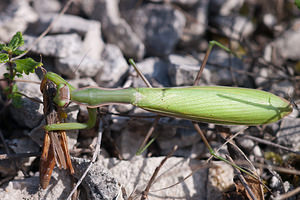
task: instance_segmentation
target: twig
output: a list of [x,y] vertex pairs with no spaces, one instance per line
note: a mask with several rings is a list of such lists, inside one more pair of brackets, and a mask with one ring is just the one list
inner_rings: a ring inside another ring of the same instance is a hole
[[150,83],[138,68],[133,60],[134,59],[129,59],[129,63],[133,66],[135,70],[138,74],[142,80],[143,80],[147,87],[152,88],[152,85]]
[[288,198],[293,196],[297,194],[298,193],[300,193],[300,187],[297,187],[297,188],[284,194],[280,195],[276,197],[274,197],[274,200],[281,200],[288,199]]
[[102,121],[101,119],[99,123],[99,128],[97,141],[95,149],[95,151],[91,160],[87,168],[78,181],[76,185],[71,192],[68,197],[67,200],[71,200],[72,196],[80,185],[92,166],[96,160],[98,155],[100,154],[100,149],[102,137],[103,132]]
[[[245,127],[241,130],[236,133],[228,139],[227,139],[225,143],[216,150],[216,152],[217,154],[220,150],[221,149],[228,143],[234,139],[236,137],[245,131],[248,127],[249,126]],[[211,155],[208,159],[207,162],[213,158],[215,156]]]
[[295,151],[287,147],[277,144],[274,143],[263,139],[248,135],[244,135],[239,137],[242,137],[256,141],[256,142],[272,146],[278,148],[282,149],[283,150],[297,154],[300,154],[300,151]]
[[147,199],[148,194],[151,187],[159,171],[164,164],[167,160],[167,159],[171,157],[177,149],[178,147],[179,146],[175,145],[172,150],[160,163],[158,167],[157,166],[154,172],[145,189],[142,193],[142,195],[141,200],[143,200]]
[[[295,170],[289,169],[283,167],[273,166],[268,165],[259,163],[252,163],[254,166],[262,168],[270,169],[270,168],[275,171],[283,173],[298,175],[300,175],[300,171],[299,170]],[[241,165],[245,164],[249,164],[248,161],[236,161],[237,164]]]

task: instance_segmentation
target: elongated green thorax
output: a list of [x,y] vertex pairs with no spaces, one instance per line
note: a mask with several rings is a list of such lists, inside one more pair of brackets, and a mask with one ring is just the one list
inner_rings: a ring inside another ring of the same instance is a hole
[[100,105],[107,104],[121,103],[125,103],[129,104],[135,101],[135,97],[136,89],[132,88],[118,89],[111,89],[95,87],[88,87],[90,88],[85,88],[72,91],[71,94],[71,100],[75,102],[85,104],[90,107],[96,107]]
[[238,125],[257,125],[271,123],[281,119],[292,111],[292,106],[284,99],[270,93],[259,90],[242,88],[226,87],[211,87],[206,87],[167,88],[138,88],[116,89],[112,90],[97,88],[85,88],[71,92],[71,100],[76,102],[83,103],[91,107],[111,103],[129,103],[144,109],[150,111],[163,115],[210,123]]

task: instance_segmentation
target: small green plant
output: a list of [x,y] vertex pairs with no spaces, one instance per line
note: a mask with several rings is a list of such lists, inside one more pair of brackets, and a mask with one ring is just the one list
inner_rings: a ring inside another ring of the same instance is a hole
[[7,81],[8,85],[5,89],[4,92],[8,101],[11,101],[14,106],[19,107],[21,106],[21,96],[15,83],[15,78],[18,77],[22,77],[23,72],[24,73],[28,75],[30,73],[34,73],[35,69],[42,66],[42,62],[37,62],[30,58],[19,59],[13,60],[13,56],[17,56],[23,54],[25,51],[18,49],[24,44],[24,40],[21,32],[17,32],[12,38],[8,44],[0,44],[0,64],[5,63],[7,66],[7,70],[8,72],[3,75],[4,77]]

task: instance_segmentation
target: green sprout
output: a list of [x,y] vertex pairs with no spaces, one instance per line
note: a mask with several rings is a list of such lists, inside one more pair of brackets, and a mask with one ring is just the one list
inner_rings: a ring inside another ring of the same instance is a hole
[[21,32],[17,32],[12,38],[9,42],[8,44],[0,44],[0,64],[3,64],[2,63],[7,65],[7,70],[8,72],[3,74],[3,75],[6,80],[8,84],[7,89],[6,87],[4,91],[7,98],[7,102],[11,100],[13,105],[16,107],[20,107],[22,104],[21,100],[21,96],[15,83],[15,78],[17,77],[21,77],[24,73],[27,75],[30,73],[34,73],[35,69],[42,66],[42,64],[43,63],[34,61],[32,58],[28,58],[13,60],[13,56],[17,56],[22,54],[26,51],[18,49],[24,44],[24,40]]

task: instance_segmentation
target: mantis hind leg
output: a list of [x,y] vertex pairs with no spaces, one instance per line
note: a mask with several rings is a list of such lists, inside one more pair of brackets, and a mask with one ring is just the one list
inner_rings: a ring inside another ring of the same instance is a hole
[[88,110],[89,119],[88,120],[86,123],[63,123],[47,125],[43,128],[48,131],[65,130],[85,129],[89,129],[95,126],[96,120],[97,112],[96,108],[87,108]]

